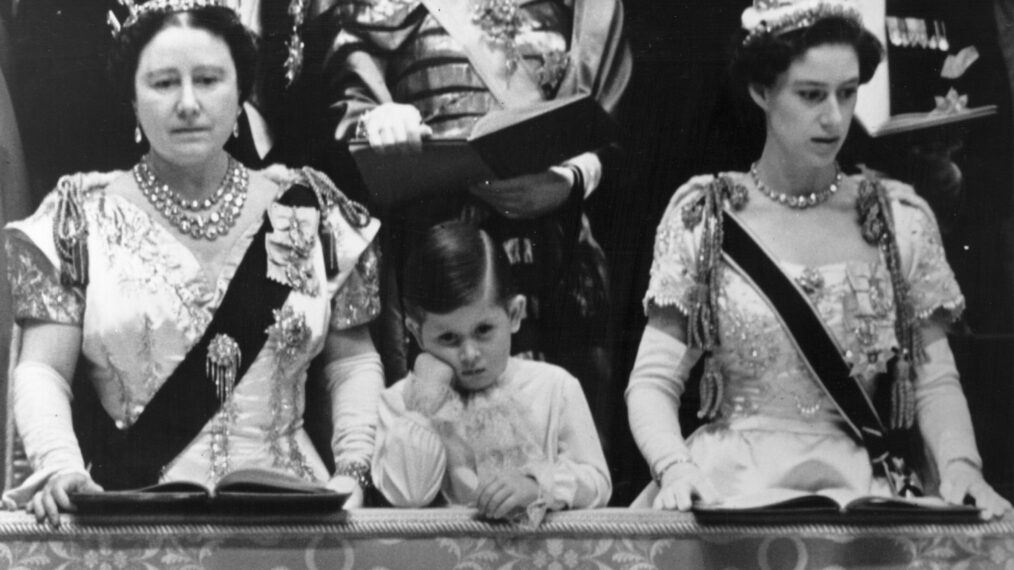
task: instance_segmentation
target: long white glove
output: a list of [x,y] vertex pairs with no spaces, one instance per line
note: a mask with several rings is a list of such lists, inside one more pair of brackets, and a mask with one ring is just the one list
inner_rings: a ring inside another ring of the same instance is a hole
[[380,357],[375,351],[333,361],[323,368],[331,401],[332,418],[334,429],[331,443],[339,473],[344,467],[361,466],[368,469],[374,450],[379,398],[384,386],[384,376]]
[[11,508],[23,505],[54,475],[76,472],[87,474],[80,448],[73,430],[71,407],[72,396],[70,383],[46,363],[27,361],[18,364],[12,374],[12,407],[17,428],[33,471],[32,475],[19,487],[5,492],[3,498],[6,507]]
[[689,452],[682,435],[678,417],[680,402],[691,369],[700,356],[700,350],[690,350],[682,342],[649,324],[645,329],[625,395],[631,431],[638,446],[649,465],[654,479],[659,481],[663,472],[670,466],[689,457]]

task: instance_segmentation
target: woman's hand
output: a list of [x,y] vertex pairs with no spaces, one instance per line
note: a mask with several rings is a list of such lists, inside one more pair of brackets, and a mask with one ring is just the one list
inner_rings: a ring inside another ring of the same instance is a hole
[[535,480],[516,471],[510,472],[498,472],[479,486],[477,502],[477,508],[481,514],[491,519],[504,519],[516,511],[524,509],[537,500],[539,495],[539,486]]
[[339,474],[334,476],[326,483],[325,487],[341,494],[349,493],[349,495],[343,506],[344,510],[353,509],[362,507],[364,498],[364,491],[354,478],[347,475]]
[[566,174],[567,170],[562,168],[553,168],[540,173],[524,175],[509,179],[485,182],[471,186],[469,191],[506,218],[515,219],[524,219],[535,218],[552,212],[560,208],[570,196],[573,180]]
[[954,504],[963,504],[966,497],[970,497],[981,510],[981,515],[984,520],[1001,517],[1012,509],[1011,503],[998,494],[984,479],[978,468],[964,461],[951,461],[945,468],[941,477],[940,494],[947,501]]
[[362,130],[369,142],[370,146],[381,154],[403,154],[418,153],[422,151],[422,139],[432,136],[432,129],[423,123],[422,118],[417,108],[411,105],[392,103],[385,103],[375,108],[364,115],[361,120]]
[[77,509],[70,500],[67,494],[75,492],[102,492],[103,488],[94,482],[89,475],[78,472],[57,475],[51,477],[41,489],[37,491],[26,507],[29,512],[33,513],[40,524],[47,521],[54,527],[59,526],[60,522],[59,512],[62,510],[72,512]]
[[718,502],[719,498],[718,492],[696,464],[688,463],[678,463],[666,469],[663,475],[661,487],[651,507],[658,509],[688,511],[692,506],[696,497],[703,503],[713,503]]

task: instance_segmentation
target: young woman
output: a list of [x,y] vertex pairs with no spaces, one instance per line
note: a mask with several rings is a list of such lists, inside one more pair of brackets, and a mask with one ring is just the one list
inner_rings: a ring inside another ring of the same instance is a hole
[[[131,171],[65,176],[32,217],[7,227],[8,256],[21,342],[13,375],[14,413],[34,474],[21,486],[4,494],[7,505],[26,505],[38,518],[58,523],[58,510],[74,508],[67,496],[71,491],[130,488],[175,479],[212,484],[234,468],[267,468],[334,485],[367,480],[383,371],[364,324],[378,313],[377,263],[372,241],[380,225],[314,170],[250,172],[223,150],[255,78],[255,42],[233,11],[212,0],[151,2],[138,6],[119,32],[111,66],[115,83],[137,114],[136,140],[151,147]],[[332,447],[338,469],[333,479],[303,429],[304,390],[309,362],[320,354],[325,361],[324,374],[335,426]]]
[[[695,499],[710,502],[780,487],[814,491],[833,487],[889,495],[891,461],[883,461],[885,427],[899,434],[914,424],[928,448],[930,463],[940,475],[939,493],[956,504],[971,496],[987,518],[1010,510],[1010,505],[984,482],[969,415],[945,333],[946,325],[959,317],[965,302],[946,260],[933,214],[912,189],[894,181],[843,175],[835,159],[851,125],[858,87],[870,79],[882,56],[881,44],[862,26],[858,12],[851,2],[809,0],[801,2],[758,2],[743,14],[744,35],[732,67],[755,104],[765,113],[767,129],[764,151],[748,172],[694,178],[676,192],[658,230],[646,306],[649,319],[627,391],[631,428],[656,480],[638,501],[659,508],[687,510]],[[709,422],[686,440],[682,437],[677,414],[689,370],[702,356],[705,360],[700,415]],[[791,293],[771,291],[769,273],[746,270],[757,257],[769,258]],[[877,389],[888,390],[891,412],[870,422],[867,403]],[[832,348],[819,358],[808,357],[816,329]],[[746,240],[762,252],[737,259],[729,251]],[[801,331],[795,322],[800,313],[809,313],[818,326]],[[842,375],[830,378],[825,369],[836,360]],[[786,297],[800,300],[793,311],[780,308]]]

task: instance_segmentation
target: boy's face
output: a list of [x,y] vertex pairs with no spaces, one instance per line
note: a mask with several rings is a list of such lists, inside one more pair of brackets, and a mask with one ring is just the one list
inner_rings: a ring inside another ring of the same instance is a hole
[[492,287],[486,287],[485,296],[446,314],[427,313],[422,324],[410,318],[407,324],[422,349],[454,368],[457,388],[463,391],[478,391],[489,387],[503,374],[509,358],[511,346],[511,334],[518,331],[525,309],[525,297],[518,295],[510,299],[506,307],[493,300]]

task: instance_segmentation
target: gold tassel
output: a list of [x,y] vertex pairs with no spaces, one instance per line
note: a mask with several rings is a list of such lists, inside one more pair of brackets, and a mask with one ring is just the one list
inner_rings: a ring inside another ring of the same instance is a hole
[[62,285],[70,287],[76,286],[85,287],[88,283],[89,263],[87,247],[88,229],[81,202],[80,179],[76,183],[71,177],[64,177],[58,182],[59,200],[53,228],[54,240],[60,264],[60,278]]
[[333,226],[326,216],[327,212],[322,210],[321,215],[321,221],[319,225],[319,237],[322,248],[324,258],[326,275],[330,278],[336,276],[340,272],[338,252],[338,235]]
[[912,368],[908,355],[906,354],[899,357],[896,365],[892,388],[891,401],[892,410],[891,419],[891,429],[908,429],[914,424],[915,412],[914,391],[911,378]]
[[705,355],[706,360],[700,386],[701,398],[700,408],[698,412],[698,418],[709,420],[715,417],[720,407],[723,394],[723,384],[718,364],[716,358],[710,353]]

